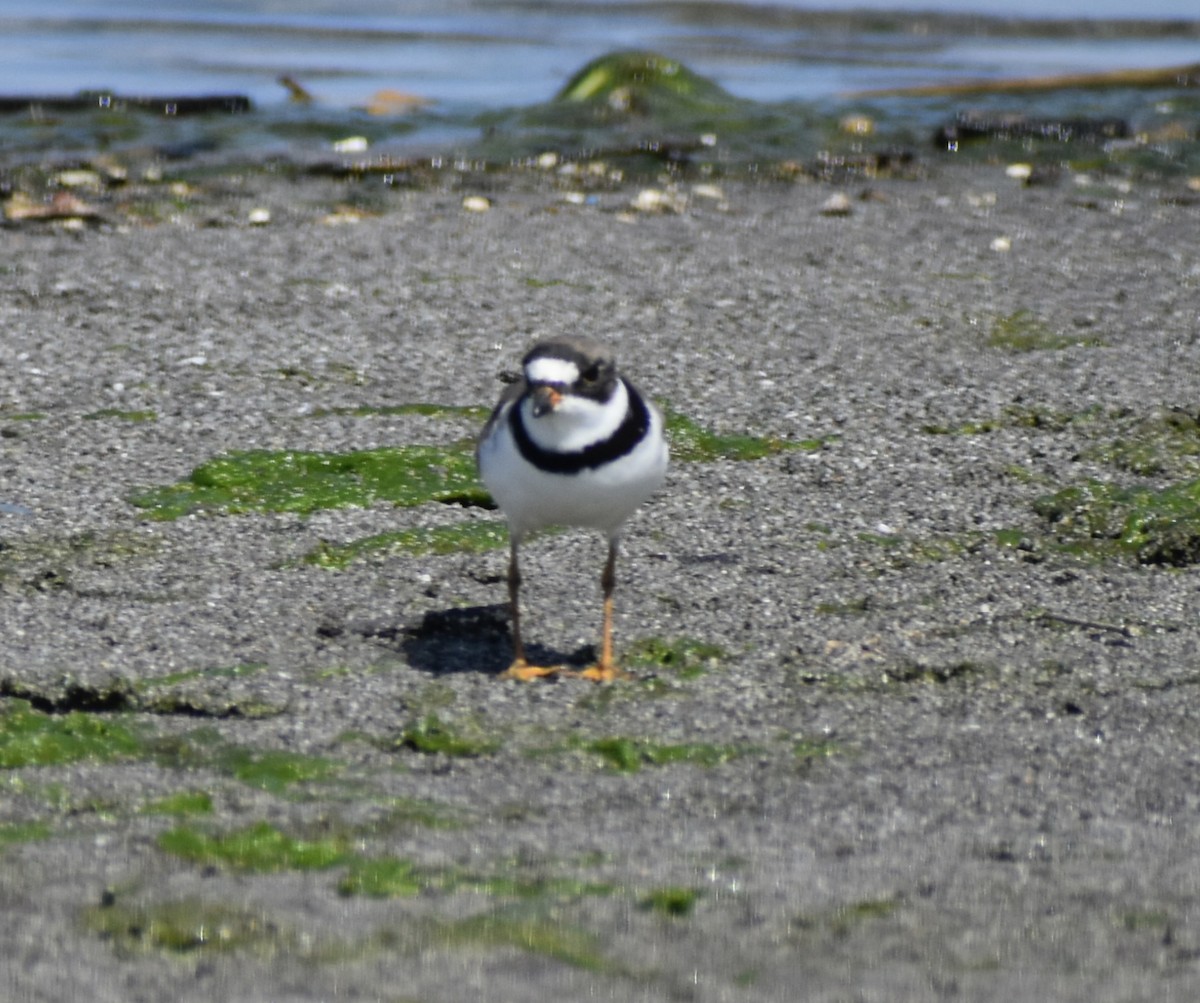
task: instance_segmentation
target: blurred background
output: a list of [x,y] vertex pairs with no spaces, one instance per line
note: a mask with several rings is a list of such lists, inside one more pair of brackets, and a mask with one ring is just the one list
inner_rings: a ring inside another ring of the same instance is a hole
[[[1194,0],[910,0],[832,0],[759,3],[647,0],[135,0],[6,1],[0,5],[0,95],[63,94],[102,89],[149,94],[242,93],[262,107],[289,98],[276,79],[286,74],[303,83],[318,101],[342,107],[365,106],[378,90],[392,89],[430,99],[458,112],[546,102],[581,65],[611,50],[648,49],[676,58],[739,97],[768,101],[820,98],[854,90],[964,77],[1013,76],[1200,62],[1200,35],[1146,27],[1145,21],[1200,21],[1200,8]],[[1111,19],[1115,23],[1099,33],[1087,23]]]

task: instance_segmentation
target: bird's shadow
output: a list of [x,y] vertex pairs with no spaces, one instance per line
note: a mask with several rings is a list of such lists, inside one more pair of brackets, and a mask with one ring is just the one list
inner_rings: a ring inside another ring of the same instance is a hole
[[[512,663],[512,641],[508,604],[488,605],[426,611],[420,623],[407,628],[400,646],[410,665],[419,670],[437,674],[472,672],[500,674]],[[532,665],[567,665],[581,668],[596,661],[593,645],[587,645],[569,654],[540,644],[526,644],[526,656]]]

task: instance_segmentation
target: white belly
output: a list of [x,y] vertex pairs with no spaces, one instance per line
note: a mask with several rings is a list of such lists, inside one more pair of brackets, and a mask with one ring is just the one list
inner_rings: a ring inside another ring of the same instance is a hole
[[507,419],[498,422],[493,435],[480,448],[479,463],[482,479],[509,522],[512,533],[519,538],[529,531],[551,525],[578,526],[600,530],[612,538],[621,525],[664,481],[668,457],[661,416],[652,406],[649,434],[630,452],[612,463],[567,474],[547,473],[525,461],[514,442]]

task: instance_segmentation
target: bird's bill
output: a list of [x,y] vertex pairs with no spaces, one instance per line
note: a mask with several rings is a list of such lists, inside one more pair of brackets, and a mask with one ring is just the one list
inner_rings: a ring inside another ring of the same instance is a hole
[[533,403],[533,413],[535,417],[539,417],[557,408],[563,399],[563,395],[561,391],[551,386],[542,385],[535,388],[532,393]]

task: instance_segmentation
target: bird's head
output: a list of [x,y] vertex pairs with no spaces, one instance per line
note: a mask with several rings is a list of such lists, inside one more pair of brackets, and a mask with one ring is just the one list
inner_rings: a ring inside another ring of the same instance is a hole
[[618,378],[612,353],[598,344],[582,339],[566,339],[543,342],[534,347],[523,360],[524,376],[529,389],[532,417],[539,418],[553,414],[589,413],[609,402],[616,389]]

